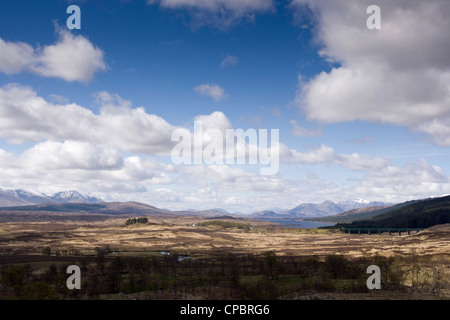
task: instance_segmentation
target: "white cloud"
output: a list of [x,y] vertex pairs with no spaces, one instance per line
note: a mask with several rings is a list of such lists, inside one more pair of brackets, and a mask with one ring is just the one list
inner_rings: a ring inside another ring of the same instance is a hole
[[341,154],[335,159],[335,163],[344,167],[349,170],[356,171],[371,172],[379,170],[391,164],[389,160],[383,157],[378,156],[374,156],[366,157],[368,156],[363,156],[357,153],[353,153],[349,155],[345,154]]
[[239,58],[235,56],[229,55],[228,55],[221,61],[220,66],[225,68],[231,66],[235,65],[239,63]]
[[223,112],[219,111],[216,111],[208,115],[199,115],[195,117],[194,116],[194,121],[198,121],[202,122],[202,127],[205,131],[209,129],[216,129],[220,131],[221,133],[225,134],[226,129],[231,129],[233,128],[232,124],[230,120]]
[[195,27],[207,25],[223,30],[227,30],[232,26],[246,20],[253,20],[256,13],[268,12],[274,10],[274,5],[273,0],[147,0],[148,5],[159,4],[160,7],[168,9],[183,9],[187,10],[192,18],[191,24]]
[[[291,208],[300,202],[320,202],[326,199],[338,201],[360,195],[370,199],[395,202],[445,193],[450,186],[450,179],[440,167],[431,165],[424,160],[398,167],[388,162],[381,162],[372,166],[361,166],[352,169],[364,170],[364,174],[355,185],[337,184],[331,180],[320,178],[314,174],[309,174],[302,178],[284,177],[280,175],[265,177],[238,167],[226,165],[202,165],[176,166],[160,163],[152,159],[145,160],[137,156],[129,156],[125,158],[116,150],[104,146],[68,141],[63,143],[55,142],[42,142],[18,155],[0,149],[0,184],[30,188],[49,192],[53,192],[70,188],[85,191],[92,191],[98,196],[111,201],[133,200],[146,202],[156,206],[174,209],[222,207],[231,210],[247,212],[281,206]],[[320,158],[304,158],[304,162],[327,161],[337,164],[341,161],[347,161],[344,167],[359,161],[370,160],[358,155],[337,155],[328,148],[324,146],[317,149],[318,154],[331,154]],[[92,155],[92,151],[98,155],[98,159]]]
[[445,117],[443,118],[437,118],[425,123],[418,124],[415,129],[421,132],[423,132],[429,135],[429,139],[435,144],[439,146],[450,146],[450,117]]
[[294,149],[290,149],[285,144],[280,144],[280,161],[286,164],[292,165],[295,164],[314,165],[319,164],[326,164],[330,165],[334,164],[342,167],[348,170],[355,171],[369,172],[376,171],[391,165],[391,162],[386,158],[378,156],[364,156],[357,153],[345,154],[338,153],[331,147],[323,144],[318,146],[312,147],[305,152],[300,152]]
[[90,81],[96,72],[103,71],[107,69],[104,59],[104,55],[103,51],[96,47],[86,38],[80,35],[76,36],[61,28],[57,27],[57,33],[58,39],[55,44],[45,46],[42,48],[34,48],[28,44],[20,42],[8,42],[0,38],[0,71],[7,74],[16,74],[22,72],[30,72],[45,77],[53,77],[62,79],[70,82],[75,81],[86,82]]
[[217,85],[213,84],[203,84],[194,88],[195,92],[196,92],[202,95],[208,96],[214,99],[216,102],[221,100],[225,98],[226,97],[225,92],[225,90],[221,87]]
[[0,38],[0,71],[6,74],[13,74],[18,73],[30,68],[30,66],[34,60],[34,49],[29,45],[25,43],[19,42],[15,43],[11,42],[7,42]]
[[381,0],[376,3],[381,8],[382,30],[369,30],[366,26],[366,20],[369,16],[365,11],[372,1],[293,0],[292,4],[299,10],[306,4],[311,8],[316,18],[315,33],[317,42],[321,45],[320,53],[323,58],[339,64],[329,72],[323,72],[307,81],[299,79],[299,89],[296,100],[299,107],[305,111],[308,120],[330,123],[360,120],[406,126],[412,129],[429,134],[432,141],[441,145],[450,145],[447,134],[450,130],[450,40],[445,31],[450,28],[450,21],[446,18],[450,13],[450,5],[449,1],[435,0],[425,2],[417,0],[405,0],[395,1]]
[[[221,207],[231,211],[246,212],[257,210],[265,210],[275,207],[292,208],[300,203],[309,202],[321,202],[328,199],[338,201],[353,199],[357,196],[373,200],[392,202],[400,202],[448,193],[450,185],[450,179],[440,167],[431,165],[424,160],[397,166],[388,161],[377,158],[367,158],[360,155],[338,155],[329,161],[350,170],[362,170],[362,175],[346,183],[336,182],[321,172],[316,174],[311,172],[302,177],[295,177],[281,175],[266,177],[236,167],[225,165],[211,165],[181,166],[177,168],[179,175],[176,179],[176,192],[170,192],[174,189],[164,188],[165,193],[157,195],[166,202],[168,207],[186,208],[190,207],[202,208]],[[207,203],[200,201],[202,197],[209,199]],[[314,163],[315,159],[309,159],[308,162]],[[202,194],[196,194],[197,190],[201,190]],[[339,161],[345,162],[340,165]]]
[[100,106],[100,112],[96,114],[90,110],[74,103],[62,105],[50,103],[38,95],[31,88],[13,84],[0,87],[0,137],[16,143],[27,142],[38,142],[44,139],[51,140],[62,140],[85,141],[100,144],[104,144],[130,152],[138,152],[150,154],[169,154],[173,145],[170,138],[174,127],[157,115],[147,113],[143,107],[132,108],[130,102],[115,95],[104,92],[97,94],[97,101]]
[[180,168],[181,172],[190,174],[200,178],[218,181],[234,182],[238,179],[244,177],[253,177],[257,175],[247,172],[240,168],[233,168],[228,165],[194,165],[192,166],[184,166]]
[[103,111],[107,110],[108,112],[113,113],[115,109],[119,112],[121,110],[131,110],[132,106],[132,102],[128,100],[124,99],[117,94],[112,94],[106,91],[100,91],[102,92],[97,92],[93,95],[95,99],[96,104],[100,106]]
[[308,151],[303,153],[296,150],[288,148],[286,145],[282,144],[280,146],[280,161],[289,164],[303,164],[314,165],[320,163],[328,163],[330,164],[334,162],[338,159],[338,155],[333,148],[325,145],[322,145],[310,148]]
[[119,151],[110,147],[101,145],[95,145],[84,142],[76,142],[68,140],[62,143],[58,142],[50,141],[39,143],[26,151],[21,156],[21,160],[25,162],[26,167],[38,167],[44,170],[48,169],[52,170],[57,169],[72,169],[95,170],[104,170],[117,169],[123,165],[123,158]]
[[[279,173],[271,176],[258,175],[259,166],[214,164],[210,165],[186,165],[176,166],[159,162],[146,155],[169,155],[172,148],[170,134],[177,128],[156,115],[148,114],[142,107],[134,108],[132,102],[105,91],[95,93],[94,98],[99,107],[98,113],[76,104],[54,104],[47,101],[29,87],[10,84],[0,88],[0,138],[15,142],[31,142],[36,144],[18,155],[0,149],[0,185],[31,188],[48,192],[70,189],[95,191],[96,195],[109,200],[134,200],[147,202],[156,206],[172,208],[187,208],[190,203],[194,208],[216,206],[228,209],[248,211],[273,207],[281,203],[288,207],[299,201],[294,195],[301,195],[303,201],[322,201],[326,199],[340,199],[357,194],[372,199],[391,200],[400,201],[408,199],[411,195],[419,197],[443,193],[450,185],[448,176],[442,169],[422,161],[399,167],[382,157],[340,153],[325,144],[310,148],[302,152],[280,144],[280,163],[285,165]],[[311,175],[301,178],[282,175],[296,165],[303,165],[306,170],[313,170],[313,165],[323,164],[320,169],[333,166],[352,171],[352,175],[361,177],[348,184],[338,184],[330,178],[321,178]],[[221,132],[233,128],[233,124],[223,112],[217,111],[210,114],[195,116],[193,121],[202,121],[205,130],[217,129]],[[238,149],[250,146],[238,144]],[[191,132],[192,128],[183,128],[187,132]],[[259,152],[264,146],[257,146]]]
[[367,174],[356,189],[355,192],[366,194],[375,199],[378,197],[387,201],[398,202],[439,195],[447,193],[450,186],[450,178],[440,167],[430,165],[426,160],[422,159],[413,163],[408,163],[401,167],[395,166],[391,164],[383,167],[378,170],[374,170]]
[[102,197],[108,196],[107,192],[145,192],[148,186],[167,184],[172,182],[168,175],[173,172],[174,166],[160,163],[152,159],[145,160],[137,156],[130,156],[126,157],[118,150],[107,146],[84,142],[65,141],[65,142],[46,141],[39,143],[19,154],[15,154],[0,150],[0,185],[10,185],[15,188],[30,188],[49,193],[69,189],[77,189],[84,192],[91,191]]
[[[177,180],[180,187],[190,186],[194,190],[209,190],[210,194],[204,199],[208,199],[208,203],[197,203],[205,208],[211,208],[211,203],[215,203],[217,206],[232,210],[243,212],[248,212],[255,208],[262,208],[267,205],[272,206],[272,200],[275,195],[288,195],[290,191],[294,190],[292,186],[293,182],[278,176],[265,177],[253,172],[247,171],[242,168],[226,165],[193,165],[189,166],[179,166],[178,171],[181,178]],[[176,201],[182,203],[187,200],[189,202],[196,197],[195,192],[190,192],[182,187],[183,192],[177,192],[180,196]]]

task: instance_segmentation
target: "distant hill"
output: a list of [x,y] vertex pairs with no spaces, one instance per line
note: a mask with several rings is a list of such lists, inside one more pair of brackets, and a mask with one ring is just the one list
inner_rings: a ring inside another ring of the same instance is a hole
[[95,197],[84,195],[74,190],[68,191],[59,192],[54,194],[48,195],[32,190],[17,189],[9,190],[0,189],[0,207],[11,207],[18,206],[37,205],[47,203],[100,203],[104,201]]
[[364,228],[368,227],[379,228],[426,228],[433,225],[450,222],[450,196],[410,201],[393,205],[380,202],[374,202],[361,199],[336,203],[332,201],[325,201],[321,203],[304,203],[292,209],[279,212],[268,210],[256,212],[251,215],[242,215],[232,214],[220,208],[205,210],[186,210],[174,211],[158,208],[147,204],[136,202],[105,202],[100,199],[84,195],[74,190],[61,192],[50,195],[46,195],[35,191],[19,189],[13,190],[6,190],[0,189],[0,213],[9,215],[21,212],[22,216],[28,212],[55,213],[67,213],[123,215],[183,215],[207,217],[216,219],[220,217],[230,219],[240,216],[257,219],[262,218],[285,218],[338,223],[335,227],[354,227]]
[[95,197],[84,195],[74,190],[70,190],[72,191],[65,191],[56,193],[50,196],[49,197],[54,201],[60,203],[98,203],[103,202],[103,201]]
[[66,202],[64,203],[48,202],[36,205],[29,205],[5,207],[0,207],[0,212],[41,212],[64,213],[81,213],[98,214],[121,215],[126,215],[130,214],[135,215],[184,215],[210,217],[226,217],[229,219],[234,219],[230,214],[224,215],[226,211],[218,209],[204,210],[171,211],[166,209],[162,209],[146,204],[132,201],[126,202],[102,202],[96,203],[75,203]]
[[232,219],[230,220],[236,219],[235,217],[228,215],[224,215],[220,216],[207,217],[204,219],[211,220],[228,220]]
[[303,218],[306,217],[311,217],[326,216],[336,214],[343,212],[343,210],[338,205],[331,201],[325,201],[318,204],[309,203],[305,203],[298,206],[285,213],[291,217]]
[[281,215],[273,211],[267,210],[263,210],[265,211],[260,211],[253,214],[252,215],[253,218],[271,218],[278,217]]
[[314,218],[310,218],[304,219],[308,221],[323,222],[333,222],[337,223],[344,222],[351,222],[361,220],[366,220],[371,218],[377,215],[385,213],[391,210],[386,208],[392,207],[393,206],[373,206],[375,207],[359,208],[353,209],[336,215]]
[[171,212],[166,210],[157,208],[152,206],[136,202],[104,202],[100,203],[48,203],[36,205],[7,207],[1,207],[0,212],[15,212],[13,211],[22,212],[57,212],[61,213],[68,212],[72,212],[98,214],[126,215],[127,214],[141,215],[152,214],[171,214]]
[[257,212],[252,215],[253,218],[300,218],[307,219],[312,218],[334,216],[350,210],[372,207],[383,207],[391,204],[380,202],[375,202],[362,199],[356,199],[354,200],[336,203],[329,200],[319,203],[303,203],[292,209],[279,212],[267,211],[269,210]]
[[0,206],[4,207],[30,205],[39,204],[51,201],[51,198],[43,194],[32,191],[22,190],[24,189],[8,190],[0,189]]
[[140,214],[144,215],[151,214],[168,214],[173,212],[167,210],[158,208],[153,206],[138,202],[131,201],[129,202],[110,202],[104,203],[106,207],[96,212],[98,213],[111,214]]
[[338,224],[334,227],[343,227],[341,226],[360,228],[427,228],[431,226],[439,224],[450,223],[450,196],[443,197],[410,201],[393,206],[370,212],[371,217],[367,217],[364,219],[345,224]]

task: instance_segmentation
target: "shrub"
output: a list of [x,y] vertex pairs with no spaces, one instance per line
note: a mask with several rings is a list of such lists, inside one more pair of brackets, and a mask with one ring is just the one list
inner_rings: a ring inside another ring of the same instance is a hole
[[235,228],[242,229],[248,231],[251,229],[249,224],[240,223],[229,221],[218,220],[214,220],[212,221],[207,221],[199,223],[196,225],[203,226],[218,226],[224,228]]
[[129,225],[139,223],[144,224],[148,223],[148,218],[142,217],[140,218],[131,218],[127,220],[125,224],[126,226]]
[[348,262],[343,256],[337,255],[330,255],[326,257],[325,262],[325,268],[332,276],[335,279],[343,278],[346,274],[348,269]]

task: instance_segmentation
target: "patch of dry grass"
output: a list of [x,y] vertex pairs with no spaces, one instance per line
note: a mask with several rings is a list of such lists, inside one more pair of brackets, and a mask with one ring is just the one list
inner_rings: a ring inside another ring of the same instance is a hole
[[398,255],[441,256],[450,255],[450,226],[437,227],[415,234],[401,236],[384,234],[380,235],[354,234],[346,234],[328,230],[289,229],[271,226],[264,222],[245,220],[241,221],[252,226],[251,230],[232,228],[223,228],[219,226],[199,226],[198,223],[203,219],[198,217],[155,217],[149,216],[149,224],[139,224],[124,226],[124,218],[112,218],[101,221],[25,222],[3,223],[0,228],[0,254],[23,253],[40,253],[43,247],[50,246],[54,251],[75,252],[85,252],[108,246],[111,250],[122,251],[188,250],[194,252],[204,252],[222,250],[239,253],[259,253],[271,250],[283,255],[298,255],[296,256],[339,254],[355,257],[367,255],[378,255],[389,256]]

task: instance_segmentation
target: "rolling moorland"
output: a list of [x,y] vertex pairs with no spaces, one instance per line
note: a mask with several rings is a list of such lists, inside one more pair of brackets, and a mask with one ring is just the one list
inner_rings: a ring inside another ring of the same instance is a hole
[[[369,209],[361,210],[357,219],[347,219],[356,212],[340,214],[347,221],[330,228],[310,229],[291,228],[248,217],[224,214],[218,210],[174,212],[134,202],[122,203],[45,203],[37,205],[0,208],[0,299],[7,299],[225,299],[302,299],[450,299],[450,225],[448,208],[450,197],[441,197],[385,207],[375,214]],[[354,228],[400,227],[424,229],[400,235],[384,231],[376,234],[344,233],[341,228],[350,226]],[[69,290],[66,285],[67,265],[80,265],[82,284],[80,290]],[[379,265],[382,275],[382,290],[369,290],[366,285],[368,265]]]

